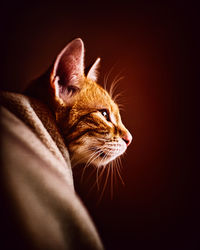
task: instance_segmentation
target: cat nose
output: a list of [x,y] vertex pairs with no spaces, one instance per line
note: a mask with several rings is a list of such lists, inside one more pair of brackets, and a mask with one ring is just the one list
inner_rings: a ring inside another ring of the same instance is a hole
[[127,131],[126,134],[124,134],[122,138],[125,142],[127,146],[129,146],[132,140],[132,134],[131,136],[130,132]]

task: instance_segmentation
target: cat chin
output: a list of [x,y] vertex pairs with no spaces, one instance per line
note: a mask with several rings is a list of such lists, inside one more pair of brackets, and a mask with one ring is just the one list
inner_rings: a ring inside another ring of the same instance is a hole
[[108,145],[104,144],[104,145],[103,149],[102,146],[98,145],[93,141],[92,145],[89,143],[84,143],[78,147],[74,145],[68,148],[72,149],[70,151],[72,166],[74,166],[80,164],[86,164],[87,166],[92,165],[98,167],[104,166],[108,164],[120,156],[125,152],[127,148],[126,144],[122,141],[117,143],[112,143]]
[[110,163],[121,155],[126,151],[124,150],[117,154],[109,155],[103,152],[97,156],[93,156],[93,155],[88,153],[88,150],[86,155],[85,151],[84,149],[81,153],[81,150],[79,150],[79,152],[74,153],[72,157],[71,158],[72,166],[74,166],[80,164],[86,164],[87,166],[92,165],[96,167],[106,166],[106,165]]
[[81,161],[80,160],[79,156],[78,155],[72,159],[72,165],[73,167],[79,164],[84,164],[88,166],[90,166],[88,165],[94,166],[98,168],[99,167],[105,166],[107,165],[117,158],[119,156],[115,157],[111,157],[108,159],[103,159],[99,157],[100,158],[96,159],[90,163],[89,160],[91,158],[86,159],[88,158],[86,158]]

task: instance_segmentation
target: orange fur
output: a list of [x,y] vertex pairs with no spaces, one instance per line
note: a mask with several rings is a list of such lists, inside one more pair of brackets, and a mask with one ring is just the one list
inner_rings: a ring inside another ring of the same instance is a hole
[[104,166],[124,153],[127,147],[130,143],[132,139],[131,135],[122,123],[118,107],[106,90],[96,83],[97,75],[97,69],[100,59],[97,59],[86,77],[84,73],[83,63],[84,59],[84,46],[81,39],[76,39],[66,46],[58,56],[54,64],[53,71],[51,68],[49,80],[51,82],[47,85],[51,95],[44,92],[43,95],[51,97],[51,100],[47,102],[51,107],[55,115],[57,125],[60,129],[62,135],[69,150],[73,166],[74,165],[80,163],[93,164],[97,166]]

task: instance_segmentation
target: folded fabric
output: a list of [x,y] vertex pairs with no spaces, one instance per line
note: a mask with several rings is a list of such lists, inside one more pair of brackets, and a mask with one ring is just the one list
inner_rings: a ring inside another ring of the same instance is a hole
[[21,94],[11,93],[1,93],[1,199],[1,219],[4,229],[4,235],[1,234],[0,249],[16,249],[85,249],[104,249],[95,227],[83,204],[82,204],[74,190],[72,171],[68,151],[60,134],[50,110],[43,104],[39,101]]

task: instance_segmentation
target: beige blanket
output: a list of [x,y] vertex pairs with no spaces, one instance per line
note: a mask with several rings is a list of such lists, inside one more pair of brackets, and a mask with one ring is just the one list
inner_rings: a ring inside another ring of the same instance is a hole
[[[40,102],[20,94],[10,93],[4,93],[1,97],[1,162],[1,188],[5,205],[9,209],[12,220],[8,220],[11,218],[4,218],[9,228],[16,228],[16,234],[21,235],[16,241],[15,249],[22,249],[25,245],[27,249],[55,249],[59,250],[66,249],[103,249],[101,242],[92,221],[82,203],[81,203],[74,190],[71,166],[67,149],[57,128],[50,110]],[[10,242],[4,239],[4,247],[1,249],[9,249]]]

